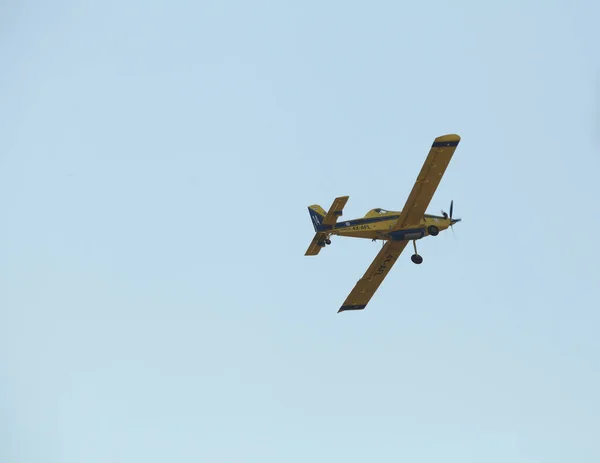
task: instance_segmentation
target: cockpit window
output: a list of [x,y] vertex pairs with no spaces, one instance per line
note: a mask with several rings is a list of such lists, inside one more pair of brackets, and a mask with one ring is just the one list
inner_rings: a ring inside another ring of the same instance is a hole
[[386,210],[381,208],[378,208],[371,210],[370,213],[385,214],[389,213],[390,212]]

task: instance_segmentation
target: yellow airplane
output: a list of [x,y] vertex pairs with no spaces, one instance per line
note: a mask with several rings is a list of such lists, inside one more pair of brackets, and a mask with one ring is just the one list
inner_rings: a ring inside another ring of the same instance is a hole
[[386,241],[362,278],[357,282],[338,312],[364,309],[408,243],[412,240],[415,253],[410,257],[413,263],[420,264],[424,261],[417,251],[416,240],[429,236],[437,236],[439,232],[447,229],[461,220],[452,218],[453,202],[451,202],[449,214],[442,211],[442,216],[426,214],[426,210],[460,141],[460,137],[454,133],[436,138],[405,204],[402,211],[390,211],[379,208],[372,209],[362,218],[337,223],[349,196],[337,197],[327,213],[318,205],[309,206],[309,212],[316,233],[305,255],[310,256],[317,255],[324,246],[331,244],[330,236],[334,235]]

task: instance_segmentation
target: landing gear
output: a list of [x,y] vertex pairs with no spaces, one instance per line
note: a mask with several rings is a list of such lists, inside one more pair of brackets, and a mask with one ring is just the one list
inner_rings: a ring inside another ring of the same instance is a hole
[[411,261],[416,264],[421,264],[423,261],[423,257],[418,254],[416,244],[416,240],[413,240],[413,244],[415,252],[416,253],[411,256]]
[[330,245],[331,244],[331,240],[330,239],[326,239],[325,242],[326,245]]
[[437,236],[439,233],[439,228],[434,225],[430,225],[427,229],[429,235],[433,236]]
[[421,264],[423,261],[423,257],[417,254],[413,254],[411,257],[412,262],[416,264]]

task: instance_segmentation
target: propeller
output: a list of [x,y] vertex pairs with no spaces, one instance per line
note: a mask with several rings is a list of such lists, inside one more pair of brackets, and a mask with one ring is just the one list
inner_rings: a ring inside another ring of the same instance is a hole
[[[449,214],[442,210],[441,212],[444,218],[450,218],[450,220],[452,220],[453,214],[453,201],[452,199],[450,206],[450,214]],[[459,220],[461,219],[456,219]]]
[[451,202],[449,211],[450,211],[449,215],[445,212],[442,209],[442,214],[444,218],[448,219],[449,218],[451,222],[450,226],[452,230],[453,234],[454,234],[453,224],[458,222],[462,220],[460,219],[453,219],[453,199]]

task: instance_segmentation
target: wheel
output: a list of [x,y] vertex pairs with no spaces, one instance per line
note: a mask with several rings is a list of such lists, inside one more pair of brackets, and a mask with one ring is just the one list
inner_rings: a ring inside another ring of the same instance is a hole
[[412,262],[416,264],[421,264],[423,261],[423,257],[417,254],[413,254],[411,257]]
[[331,244],[331,240],[330,239],[326,239],[325,242],[328,246],[329,245]]
[[428,233],[432,236],[437,236],[439,233],[439,228],[433,225],[430,225],[428,228]]

